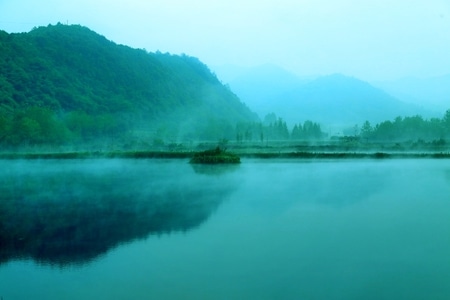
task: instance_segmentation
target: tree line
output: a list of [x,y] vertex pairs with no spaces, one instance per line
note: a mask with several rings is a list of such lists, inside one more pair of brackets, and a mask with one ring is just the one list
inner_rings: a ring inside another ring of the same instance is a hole
[[48,108],[42,107],[31,107],[23,109],[17,109],[10,112],[8,111],[0,110],[0,146],[7,147],[46,145],[52,146],[73,143],[86,143],[97,139],[116,138],[126,133],[128,128],[123,118],[117,118],[110,114],[90,115],[81,111],[75,111],[58,115]]
[[390,120],[384,121],[373,126],[369,121],[365,121],[362,125],[358,136],[364,141],[375,141],[379,142],[388,141],[396,141],[394,142],[421,140],[426,141],[435,141],[440,140],[444,141],[450,138],[450,109],[446,111],[443,118],[438,118],[424,119],[422,116],[418,115],[410,117],[398,117],[391,121]]
[[328,135],[322,131],[320,124],[309,120],[307,120],[302,123],[294,124],[293,128],[290,131],[286,122],[281,117],[277,117],[275,113],[271,113],[266,116],[262,122],[241,122],[236,125],[236,142],[244,142],[261,141],[259,142],[290,140],[317,140],[325,138]]
[[[106,114],[91,114],[81,111],[62,112],[57,113],[49,108],[33,106],[21,109],[0,109],[0,147],[5,148],[12,147],[44,145],[52,146],[74,144],[82,145],[104,140],[119,144],[131,140],[135,134],[133,122],[124,115]],[[235,138],[238,143],[249,142],[259,142],[295,140],[301,141],[322,140],[328,136],[322,130],[320,124],[309,120],[296,124],[290,129],[284,120],[273,113],[266,116],[263,121],[255,122],[238,122],[235,127],[216,124],[210,120],[204,118],[202,127],[196,123],[187,124],[194,132],[187,138],[194,140],[204,138],[208,140],[215,140],[225,138],[229,140]],[[432,142],[444,144],[450,140],[450,108],[442,118],[425,119],[419,115],[408,117],[400,117],[373,125],[369,121],[365,121],[354,135],[362,142],[396,142],[417,141]],[[183,137],[182,133],[171,130],[169,126],[163,131],[162,127],[154,132],[154,138],[159,138],[164,141],[178,140]]]

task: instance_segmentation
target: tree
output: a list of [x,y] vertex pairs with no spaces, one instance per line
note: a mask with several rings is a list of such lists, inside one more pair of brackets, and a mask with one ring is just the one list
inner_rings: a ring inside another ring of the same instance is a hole
[[450,137],[450,109],[448,110],[447,110],[443,118],[443,120],[444,134],[448,137]]
[[369,139],[372,135],[373,133],[373,129],[369,121],[367,119],[362,126],[360,132],[360,136],[365,139]]
[[322,131],[320,124],[318,123],[313,122],[309,120],[306,120],[303,124],[303,126],[300,122],[299,124],[295,124],[292,130],[291,138],[295,140],[315,140],[323,138],[325,135]]
[[270,126],[268,125],[273,124],[277,121],[277,117],[275,113],[270,113],[266,115],[264,119],[263,124],[266,126]]
[[302,137],[302,128],[301,124],[295,124],[292,130],[291,137],[292,139],[297,140],[301,139]]
[[14,129],[13,144],[18,145],[23,143],[28,144],[35,144],[38,142],[41,135],[41,128],[38,122],[28,117],[23,117],[16,121],[14,125]]
[[8,117],[7,115],[0,111],[0,143],[4,143],[6,138],[9,136],[11,128],[11,121]]
[[277,137],[280,139],[286,140],[289,139],[289,133],[286,122],[281,118],[279,118],[276,124],[276,127]]
[[308,120],[304,122],[303,127],[303,134],[304,138],[309,139],[317,139],[321,138],[323,134],[321,130],[320,125],[309,120]]

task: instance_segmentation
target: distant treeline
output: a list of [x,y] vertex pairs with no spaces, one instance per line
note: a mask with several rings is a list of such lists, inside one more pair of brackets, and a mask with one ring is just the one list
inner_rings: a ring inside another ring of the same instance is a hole
[[[444,145],[450,138],[450,108],[442,118],[432,118],[428,120],[419,115],[407,117],[398,117],[391,121],[389,120],[373,125],[369,121],[365,121],[361,126],[355,126],[353,140],[357,139],[361,142],[397,142],[420,141],[438,143]],[[285,121],[273,113],[265,117],[264,122],[250,122],[237,124],[236,129],[236,142],[267,141],[296,140],[310,141],[313,140],[322,140],[328,137],[328,134],[322,131],[320,124],[309,120],[294,125],[292,129],[289,129]]]
[[[11,110],[0,109],[0,147],[38,146],[42,145],[51,146],[74,144],[80,145],[93,143],[100,140],[107,141],[119,147],[135,139],[133,128],[125,115],[113,114],[101,114],[93,115],[80,111],[75,111],[57,114],[49,108],[33,106],[28,108]],[[219,140],[223,138],[230,140],[234,138],[238,143],[295,140],[309,141],[314,140],[322,140],[328,137],[327,133],[322,131],[320,124],[309,120],[296,124],[290,130],[284,120],[272,113],[266,116],[262,122],[238,122],[234,128],[230,126],[216,125],[212,121],[205,118],[202,131],[197,135],[190,136],[187,140],[195,140],[202,136],[209,140]],[[386,121],[373,125],[368,121],[364,122],[360,128],[355,129],[355,138],[362,142],[395,142],[418,141],[431,142],[446,144],[450,139],[450,108],[442,118],[425,119],[418,115],[410,117],[398,117],[391,121]],[[176,141],[181,142],[187,141],[185,135],[181,135],[173,128],[161,126],[154,131],[149,130],[147,143],[150,147],[157,141],[162,145]]]
[[289,130],[287,124],[281,117],[278,117],[273,113],[266,115],[263,122],[256,122],[238,123],[236,127],[236,141],[239,142],[263,141],[286,140],[317,140],[325,138],[328,135],[322,131],[320,124],[307,120],[302,123],[295,124],[291,131]]
[[398,117],[391,121],[385,121],[372,126],[368,120],[362,124],[359,134],[359,137],[364,141],[375,141],[379,142],[388,141],[393,141],[397,142],[421,140],[426,141],[438,141],[445,142],[446,139],[450,139],[450,109],[447,110],[442,119],[436,118],[432,118],[428,120],[418,115],[410,117]]

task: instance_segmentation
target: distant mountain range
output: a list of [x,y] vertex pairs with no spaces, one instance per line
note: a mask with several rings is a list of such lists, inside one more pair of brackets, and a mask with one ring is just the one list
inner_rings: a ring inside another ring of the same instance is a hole
[[323,124],[345,126],[353,124],[362,124],[366,119],[373,123],[384,121],[400,116],[419,114],[423,115],[425,111],[410,104],[402,102],[380,89],[376,88],[368,83],[352,77],[349,77],[339,74],[320,77],[304,85],[300,86],[295,89],[282,94],[276,108],[280,115],[286,115],[286,119],[291,122],[300,121],[307,119],[314,120]]
[[260,111],[261,106],[269,104],[280,95],[286,92],[294,89],[303,84],[307,83],[307,80],[303,80],[291,73],[273,65],[266,64],[261,66],[250,69],[229,82],[231,89],[247,104],[257,111]]
[[426,108],[438,111],[444,111],[450,108],[450,74],[427,78],[417,78],[411,77],[393,81],[385,82],[376,82],[374,85],[385,90],[397,98],[405,102],[413,103]]
[[[282,117],[290,124],[311,120],[317,121],[324,125],[341,128],[362,124],[366,120],[375,123],[392,119],[398,116],[421,115],[425,117],[441,117],[446,110],[433,111],[431,105],[427,106],[400,100],[394,95],[381,88],[358,79],[340,74],[335,74],[313,78],[301,78],[281,68],[271,65],[265,65],[254,68],[248,69],[237,74],[233,77],[228,73],[228,78],[232,78],[228,83],[233,91],[250,107],[261,116],[273,112]],[[218,68],[219,79],[221,73]]]

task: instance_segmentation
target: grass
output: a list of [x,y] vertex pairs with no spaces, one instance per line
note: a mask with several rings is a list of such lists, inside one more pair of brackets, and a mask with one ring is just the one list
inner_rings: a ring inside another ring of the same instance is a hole
[[190,159],[193,164],[218,164],[239,163],[241,158],[274,159],[278,158],[293,159],[382,159],[405,158],[418,159],[422,158],[445,159],[450,159],[450,148],[446,147],[440,148],[416,148],[406,143],[401,145],[385,143],[375,144],[366,144],[358,146],[350,146],[344,143],[335,143],[330,141],[321,143],[310,144],[306,143],[289,143],[283,142],[267,144],[252,144],[230,143],[226,146],[230,149],[230,153],[222,148],[216,147],[217,143],[202,143],[195,146],[181,146],[175,149],[168,147],[161,147],[149,150],[107,151],[54,151],[50,150],[40,151],[35,149],[29,152],[15,151],[0,153],[0,159],[80,159],[103,158],[150,159],[154,158],[173,159]]
[[402,153],[372,152],[374,153],[369,152],[365,153],[357,152],[288,152],[286,153],[262,153],[246,154],[245,156],[247,157],[263,159],[289,158],[304,159],[388,159],[414,158],[416,159],[423,158],[450,159],[450,153],[408,153],[406,152]]
[[6,153],[0,154],[0,159],[79,159],[102,158],[133,158],[137,159],[150,158],[188,158],[192,157],[192,152],[180,152],[158,151],[131,151],[109,152],[104,152],[96,151],[94,152],[72,152],[40,153]]
[[190,163],[195,164],[240,164],[240,157],[237,155],[226,151],[221,149],[220,147],[216,147],[215,149],[198,152],[194,153],[193,157],[191,158]]
[[409,158],[414,159],[428,158],[439,159],[450,159],[450,152],[430,153],[419,153],[397,152],[394,153],[382,152],[310,152],[306,151],[302,152],[248,152],[237,155],[237,154],[228,153],[219,155],[209,155],[206,151],[198,152],[175,152],[153,151],[132,151],[128,152],[76,152],[54,153],[6,153],[0,154],[0,159],[84,159],[107,158],[144,159],[191,159],[190,162],[196,164],[240,163],[240,157],[246,158],[269,159],[275,159],[279,158],[288,159],[395,159]]

